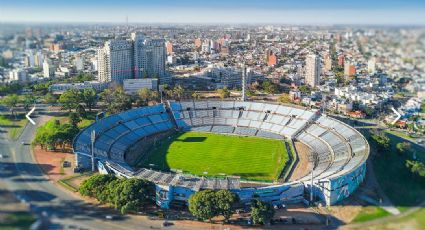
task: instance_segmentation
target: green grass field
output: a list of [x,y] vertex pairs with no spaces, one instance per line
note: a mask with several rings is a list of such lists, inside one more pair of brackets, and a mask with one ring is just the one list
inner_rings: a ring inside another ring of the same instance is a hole
[[[425,200],[425,178],[421,178],[412,174],[405,165],[406,160],[412,159],[412,153],[406,153],[401,155],[397,154],[396,145],[398,143],[407,141],[407,140],[389,133],[386,135],[390,138],[391,144],[390,150],[379,154],[379,156],[371,158],[376,177],[380,185],[383,190],[393,203],[400,211],[404,211],[411,207],[415,207],[421,201]],[[418,161],[425,162],[425,150],[424,148],[413,143],[411,143],[413,148],[416,153],[417,159]],[[376,149],[371,141],[371,151],[375,153]]]
[[15,117],[8,114],[9,115],[0,115],[0,127],[4,128],[7,132],[10,139],[16,139],[21,133],[25,127],[28,122],[28,120],[26,119],[24,114],[18,114],[15,120]]
[[35,219],[30,213],[26,212],[15,212],[13,213],[7,214],[4,218],[0,219],[0,230],[5,230],[24,229],[30,229],[31,224],[35,222]]
[[385,217],[390,215],[390,213],[389,213],[382,208],[374,206],[369,206],[362,208],[362,211],[356,216],[352,222],[354,223],[358,223],[370,221],[376,219]]
[[219,176],[224,174],[229,175],[239,176],[244,179],[251,180],[271,181],[276,180],[289,159],[285,146],[283,141],[254,137],[248,137],[218,134],[212,133],[187,132],[183,133],[178,133],[156,144],[150,151],[146,160],[143,161],[141,166],[149,168],[149,164],[154,164],[153,168],[163,170],[181,170],[184,172],[196,175],[204,175],[204,172],[208,172],[207,176]]

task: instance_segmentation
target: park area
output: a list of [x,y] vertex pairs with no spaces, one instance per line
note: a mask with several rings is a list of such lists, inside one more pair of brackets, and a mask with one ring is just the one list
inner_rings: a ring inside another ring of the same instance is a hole
[[245,180],[273,181],[277,179],[285,165],[289,161],[289,157],[283,141],[263,138],[239,136],[197,132],[180,132],[156,143],[150,150],[148,154],[147,159],[142,162],[142,167],[153,168],[163,170],[180,170],[184,172],[200,176],[221,176],[228,175],[239,176]]

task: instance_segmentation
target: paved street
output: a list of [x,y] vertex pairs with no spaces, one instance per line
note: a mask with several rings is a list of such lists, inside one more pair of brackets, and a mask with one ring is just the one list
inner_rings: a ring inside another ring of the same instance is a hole
[[[109,221],[105,221],[105,215],[115,212],[109,209],[96,207],[85,203],[73,194],[52,184],[34,161],[29,144],[32,141],[36,127],[30,124],[28,124],[19,138],[15,141],[9,141],[3,131],[0,135],[0,152],[5,157],[0,160],[0,177],[6,186],[8,190],[14,191],[18,199],[29,204],[32,212],[50,222],[48,226],[49,229],[62,229],[69,227],[84,229],[102,229],[106,230],[111,229],[144,229],[152,227],[150,226],[160,227],[162,222],[142,221],[138,220],[138,217],[125,217],[121,220]],[[41,119],[39,117],[34,119],[38,126]]]

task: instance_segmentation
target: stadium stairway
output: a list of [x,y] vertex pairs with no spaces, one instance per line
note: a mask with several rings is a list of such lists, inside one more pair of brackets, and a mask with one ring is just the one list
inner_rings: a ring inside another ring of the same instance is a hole
[[172,111],[170,107],[170,101],[167,100],[167,103],[164,103],[164,105],[166,112],[170,118],[171,121],[175,130],[178,130],[178,128],[174,115],[173,116]]

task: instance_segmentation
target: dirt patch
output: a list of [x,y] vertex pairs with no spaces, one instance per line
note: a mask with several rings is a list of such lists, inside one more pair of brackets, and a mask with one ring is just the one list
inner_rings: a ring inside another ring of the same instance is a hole
[[340,221],[345,224],[352,222],[355,217],[360,213],[363,207],[361,205],[347,204],[339,204],[341,205],[336,205],[329,207],[331,215]]
[[[74,155],[67,152],[49,151],[42,149],[37,145],[33,150],[34,156],[40,167],[44,173],[48,176],[50,180],[56,182],[68,176],[73,175],[74,159]],[[63,161],[67,161],[71,163],[70,167],[62,167]]]
[[296,151],[298,155],[298,161],[292,173],[288,179],[288,181],[295,181],[307,175],[311,170],[311,165],[309,161],[309,156],[311,152],[310,148],[304,144],[300,142],[296,141],[294,144]]

